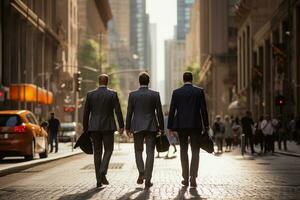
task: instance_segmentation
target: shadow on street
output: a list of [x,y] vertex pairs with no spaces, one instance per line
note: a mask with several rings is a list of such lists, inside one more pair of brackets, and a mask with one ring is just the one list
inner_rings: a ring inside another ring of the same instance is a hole
[[96,194],[103,190],[105,188],[94,188],[92,189],[91,189],[85,192],[81,193],[72,194],[63,196],[58,199],[60,200],[87,200],[91,198]]

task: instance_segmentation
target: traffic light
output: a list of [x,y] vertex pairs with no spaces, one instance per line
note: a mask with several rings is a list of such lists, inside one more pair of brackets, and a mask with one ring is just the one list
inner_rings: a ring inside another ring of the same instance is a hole
[[5,91],[4,91],[0,89],[0,102],[4,102],[5,100]]
[[75,86],[75,90],[76,92],[80,92],[81,90],[81,84],[82,80],[81,73],[79,70],[78,72],[74,73],[74,78]]
[[75,110],[74,106],[73,105],[69,106],[71,105],[67,105],[65,106],[64,107],[64,112],[74,112]]
[[276,95],[275,102],[276,100],[276,105],[279,106],[284,106],[286,103],[285,97],[282,95],[278,95],[277,97]]

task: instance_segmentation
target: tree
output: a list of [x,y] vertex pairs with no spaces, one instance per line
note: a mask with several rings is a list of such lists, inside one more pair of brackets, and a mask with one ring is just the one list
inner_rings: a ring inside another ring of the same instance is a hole
[[198,63],[193,62],[193,63],[185,67],[185,70],[188,71],[192,72],[193,76],[193,81],[195,85],[199,85],[200,83],[199,77],[200,71],[200,67]]
[[99,69],[100,64],[100,60],[99,45],[96,41],[92,39],[89,39],[84,42],[84,43],[79,49],[78,56],[78,60],[80,65],[83,65],[95,68],[95,69]]

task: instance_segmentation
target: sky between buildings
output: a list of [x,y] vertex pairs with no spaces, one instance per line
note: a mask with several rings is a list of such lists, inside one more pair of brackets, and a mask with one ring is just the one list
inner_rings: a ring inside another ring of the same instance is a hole
[[165,66],[164,59],[164,40],[173,38],[174,34],[174,27],[177,23],[177,0],[146,0],[146,11],[150,16],[150,23],[154,23],[157,24],[157,51],[156,49],[157,57],[157,75],[156,73],[158,84],[157,82],[158,88],[161,94],[162,102],[164,102],[164,70]]

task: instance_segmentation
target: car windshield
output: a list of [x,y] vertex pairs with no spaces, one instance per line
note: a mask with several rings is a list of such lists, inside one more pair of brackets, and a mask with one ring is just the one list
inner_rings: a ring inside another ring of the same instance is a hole
[[75,131],[75,124],[73,123],[62,123],[61,126],[61,131]]
[[0,127],[8,127],[17,126],[22,124],[22,122],[19,116],[17,115],[0,115]]

